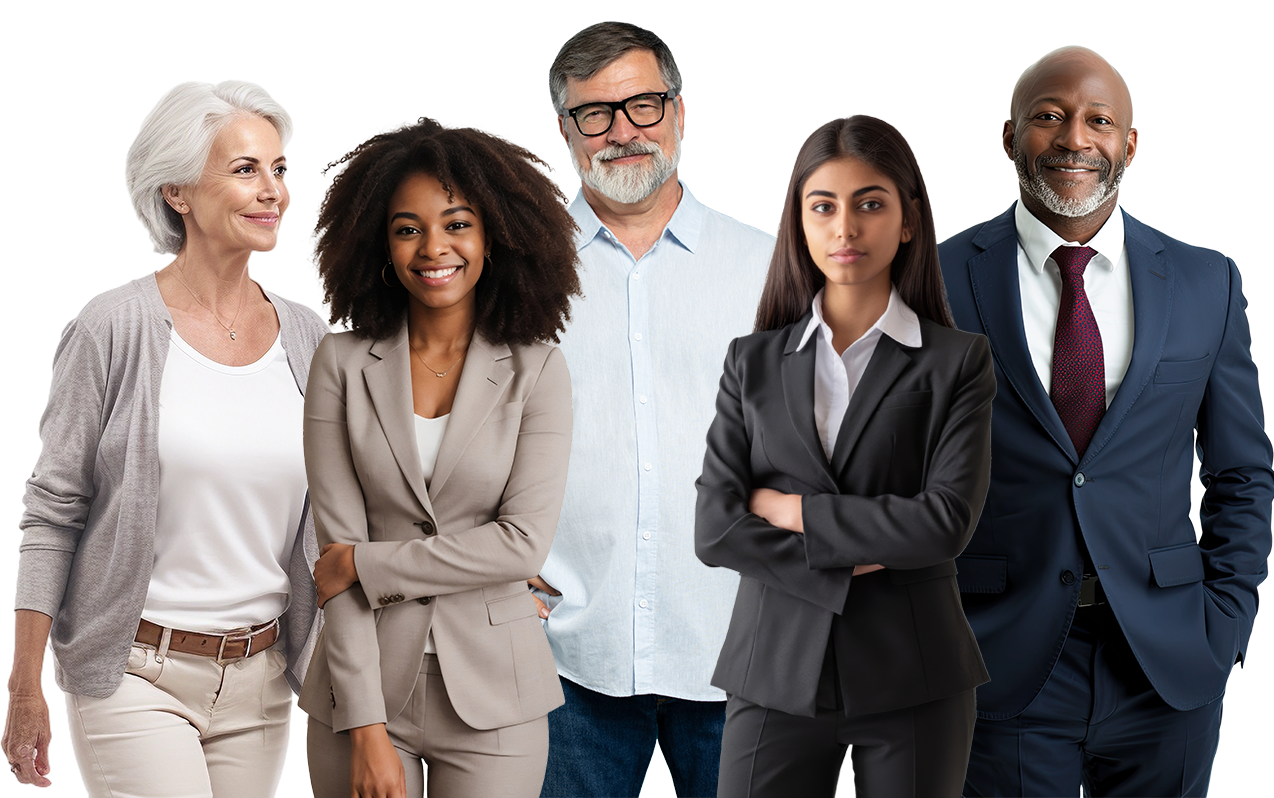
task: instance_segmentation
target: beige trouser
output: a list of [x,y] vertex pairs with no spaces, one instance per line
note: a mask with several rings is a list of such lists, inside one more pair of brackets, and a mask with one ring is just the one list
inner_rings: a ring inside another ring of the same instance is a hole
[[[426,654],[420,675],[404,710],[387,725],[387,731],[404,767],[407,798],[417,798],[425,793],[421,759],[428,767],[428,794],[437,798],[536,798],[540,793],[548,756],[548,725],[546,716],[516,725],[489,730],[475,730],[458,717],[450,701],[435,655]],[[347,733],[334,733],[330,727],[310,717],[308,733],[308,756],[312,786],[316,798],[349,798],[351,743]]]
[[277,647],[221,666],[209,657],[170,652],[159,662],[154,649],[133,645],[121,686],[109,697],[101,700],[67,693],[71,738],[88,795],[106,798],[270,798],[278,785],[287,744],[292,695],[283,674],[287,663]]

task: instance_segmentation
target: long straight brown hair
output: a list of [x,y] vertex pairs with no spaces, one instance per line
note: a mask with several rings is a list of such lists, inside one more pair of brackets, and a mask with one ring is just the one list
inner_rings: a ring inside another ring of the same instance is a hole
[[826,281],[810,254],[803,230],[801,197],[808,177],[826,162],[844,158],[855,158],[892,179],[903,199],[904,224],[912,231],[911,241],[901,243],[890,268],[891,278],[903,300],[918,316],[950,328],[955,326],[947,304],[938,257],[936,235],[927,191],[913,152],[901,134],[888,123],[869,116],[861,115],[831,121],[815,131],[804,143],[797,156],[779,226],[778,235],[756,316],[755,331],[775,330],[797,321],[809,311],[813,298]]

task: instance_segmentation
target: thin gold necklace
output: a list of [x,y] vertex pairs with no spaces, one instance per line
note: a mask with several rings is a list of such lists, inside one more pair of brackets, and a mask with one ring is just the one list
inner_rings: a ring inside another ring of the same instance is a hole
[[467,347],[453,363],[444,371],[439,372],[422,359],[424,358],[409,341],[409,347],[418,360],[432,373],[439,378],[444,378],[464,358],[467,353]]
[[183,270],[179,262],[174,261],[178,279],[198,304],[209,312],[217,323],[227,331],[231,341],[236,341],[236,332],[234,327],[242,307],[244,291],[241,282],[239,301],[234,317],[229,325],[224,324],[214,310],[203,302],[184,279]]

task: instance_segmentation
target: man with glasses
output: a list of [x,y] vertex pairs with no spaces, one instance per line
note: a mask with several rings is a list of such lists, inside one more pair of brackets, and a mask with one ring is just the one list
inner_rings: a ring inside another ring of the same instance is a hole
[[576,302],[562,344],[573,378],[574,439],[565,501],[553,549],[535,585],[567,701],[549,715],[551,743],[543,796],[637,796],[657,740],[680,796],[715,796],[725,696],[708,683],[724,637],[738,581],[735,572],[702,566],[693,552],[695,490],[725,351],[731,338],[750,332],[774,238],[703,206],[676,177],[685,112],[679,71],[667,46],[653,33],[626,23],[606,22],[584,29],[565,44],[550,69],[551,96],[582,187],[570,210],[581,230],[577,239],[584,299]]

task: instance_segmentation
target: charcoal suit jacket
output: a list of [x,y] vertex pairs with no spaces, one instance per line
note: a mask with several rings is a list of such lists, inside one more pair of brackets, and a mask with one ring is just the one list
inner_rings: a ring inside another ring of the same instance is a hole
[[[995,389],[986,339],[921,320],[922,345],[911,349],[883,335],[850,402],[829,463],[814,423],[815,345],[798,348],[810,314],[791,326],[735,339],[728,351],[698,489],[695,550],[704,563],[738,570],[742,579],[712,683],[732,695],[791,714],[814,716],[826,662],[833,662],[845,714],[856,715],[912,706],[965,691],[988,679],[974,638],[961,610],[953,560],[966,545],[981,511],[989,474],[991,404]],[[777,528],[747,510],[750,493],[759,487],[802,495],[804,535]],[[852,578],[853,566],[877,563],[886,569]]]

